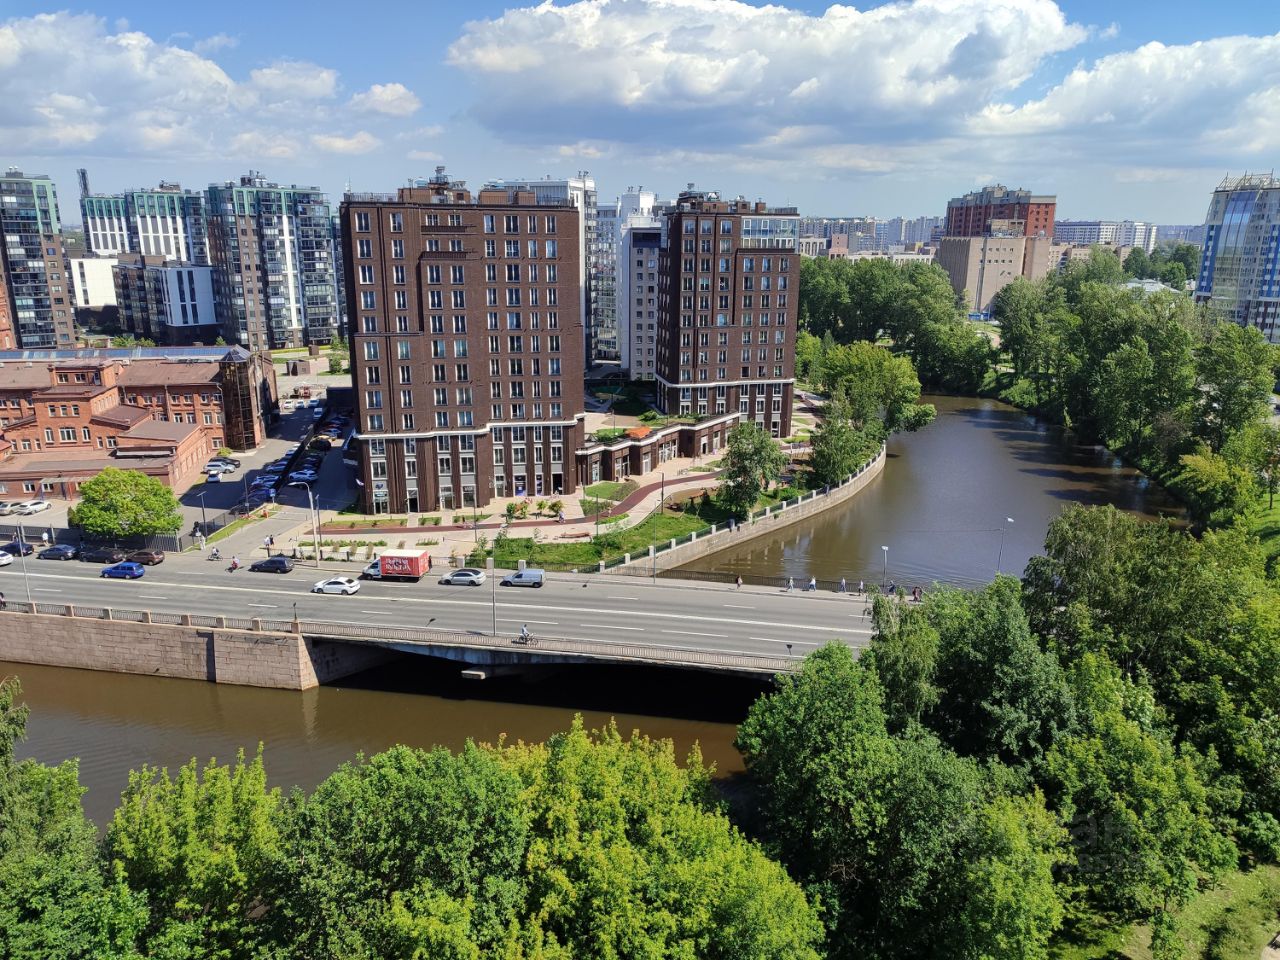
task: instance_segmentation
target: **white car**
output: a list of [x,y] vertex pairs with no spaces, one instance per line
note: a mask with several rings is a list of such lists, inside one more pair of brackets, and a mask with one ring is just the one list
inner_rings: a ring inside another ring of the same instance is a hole
[[290,410],[294,409],[295,405],[294,400],[285,399],[281,401],[281,408],[284,410]]
[[482,585],[487,579],[484,570],[473,568],[462,568],[443,575],[439,580],[439,584],[478,586]]
[[360,588],[359,582],[351,578],[342,576],[337,576],[317,582],[313,586],[311,592],[316,593],[350,595],[357,593]]
[[317,477],[316,472],[311,470],[301,470],[289,474],[288,477],[289,482],[313,482]]
[[203,468],[205,473],[229,473],[234,472],[235,468],[233,465],[219,461],[211,461]]
[[13,507],[12,513],[16,515],[30,515],[51,509],[51,505],[47,501],[39,500],[32,500],[30,501],[20,502]]
[[14,562],[14,556],[8,552],[0,551],[0,567],[7,566]]

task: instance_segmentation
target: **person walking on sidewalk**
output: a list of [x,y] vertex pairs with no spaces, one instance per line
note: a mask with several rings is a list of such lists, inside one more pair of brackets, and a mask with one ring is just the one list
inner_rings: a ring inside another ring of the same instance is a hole
[[816,577],[812,576],[811,577],[808,583],[807,590],[810,592],[815,592],[817,588]]
[[736,589],[740,590],[743,584],[743,580],[741,575],[737,575],[735,579],[736,585]]
[[838,589],[838,593],[844,594],[847,593],[847,585],[846,578],[842,576],[839,582]]
[[788,577],[786,582],[786,586],[785,588],[786,592],[792,592],[794,589],[794,577]]

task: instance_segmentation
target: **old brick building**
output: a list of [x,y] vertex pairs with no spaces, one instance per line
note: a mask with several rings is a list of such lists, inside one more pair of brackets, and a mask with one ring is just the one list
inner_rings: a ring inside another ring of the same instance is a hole
[[759,202],[721,200],[717,194],[690,191],[680,194],[674,209],[666,213],[666,241],[659,263],[658,405],[667,413],[699,415],[740,414],[780,438],[790,434],[800,270],[800,259],[796,249],[799,218],[794,208],[772,209]]
[[343,261],[366,512],[397,512],[486,505],[494,496],[570,494],[575,488],[574,452],[583,442],[583,318],[581,314],[578,211],[569,202],[539,202],[531,191],[483,188],[474,199],[465,185],[440,173],[390,196],[348,194],[342,206]]
[[1011,190],[997,184],[948,201],[944,237],[979,237],[991,235],[1012,235],[1032,237],[1053,237],[1056,207],[1056,195],[1034,195],[1028,190]]
[[0,352],[0,491],[6,495],[47,493],[56,496],[73,496],[80,480],[88,479],[108,465],[142,470],[182,491],[197,479],[207,457],[224,445],[243,450],[263,442],[276,402],[274,370],[268,358],[225,347],[166,352],[162,349]]

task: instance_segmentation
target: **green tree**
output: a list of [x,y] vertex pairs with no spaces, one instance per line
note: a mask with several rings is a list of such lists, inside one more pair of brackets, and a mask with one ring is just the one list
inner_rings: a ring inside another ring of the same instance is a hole
[[873,606],[874,633],[862,662],[875,671],[884,692],[884,708],[889,728],[898,733],[921,721],[937,704],[940,693],[935,681],[941,639],[923,608],[903,605],[883,596],[877,596]]
[[777,443],[766,433],[751,422],[742,422],[733,427],[728,434],[722,466],[722,483],[718,495],[726,507],[741,516],[752,510],[762,494],[778,477],[786,466],[787,459]]
[[336,353],[330,353],[328,359],[328,370],[330,374],[339,374],[343,372],[344,368],[344,361],[342,356]]
[[835,398],[827,404],[823,417],[813,435],[810,464],[815,481],[819,484],[834,484],[840,482],[852,474],[876,448],[876,441],[851,427],[849,406],[840,398]]
[[796,342],[796,352],[795,371],[798,379],[808,380],[819,367],[821,362],[823,342],[821,338],[810,333],[806,330],[801,330],[797,333]]
[[1130,277],[1141,279],[1150,277],[1154,275],[1151,261],[1145,250],[1139,247],[1134,247],[1124,259],[1123,267],[1125,274]]
[[178,502],[171,489],[158,480],[140,472],[109,467],[80,486],[81,501],[69,512],[69,521],[91,536],[115,539],[136,536],[173,533],[181,529],[183,523]]
[[1258,497],[1258,489],[1254,477],[1247,468],[1205,448],[1199,453],[1184,455],[1181,459],[1182,470],[1178,476],[1179,488],[1190,502],[1193,514],[1199,519],[1213,526],[1224,526],[1250,508]]
[[909,359],[872,344],[860,342],[837,346],[824,357],[821,374],[823,386],[832,396],[839,390],[849,406],[852,422],[857,429],[866,429],[877,421],[886,432],[913,431],[932,421],[937,412],[933,406],[918,403],[921,393],[920,382]]
[[1197,379],[1200,395],[1200,420],[1203,436],[1213,452],[1221,452],[1233,436],[1266,416],[1280,358],[1280,351],[1266,341],[1258,329],[1224,322],[1216,327],[1196,356]]

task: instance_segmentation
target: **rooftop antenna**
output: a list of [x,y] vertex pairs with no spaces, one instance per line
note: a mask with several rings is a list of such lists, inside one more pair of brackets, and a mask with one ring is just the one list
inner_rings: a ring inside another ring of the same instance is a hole
[[90,194],[89,180],[86,168],[78,168],[77,173],[79,184],[80,194],[82,198],[89,196]]

